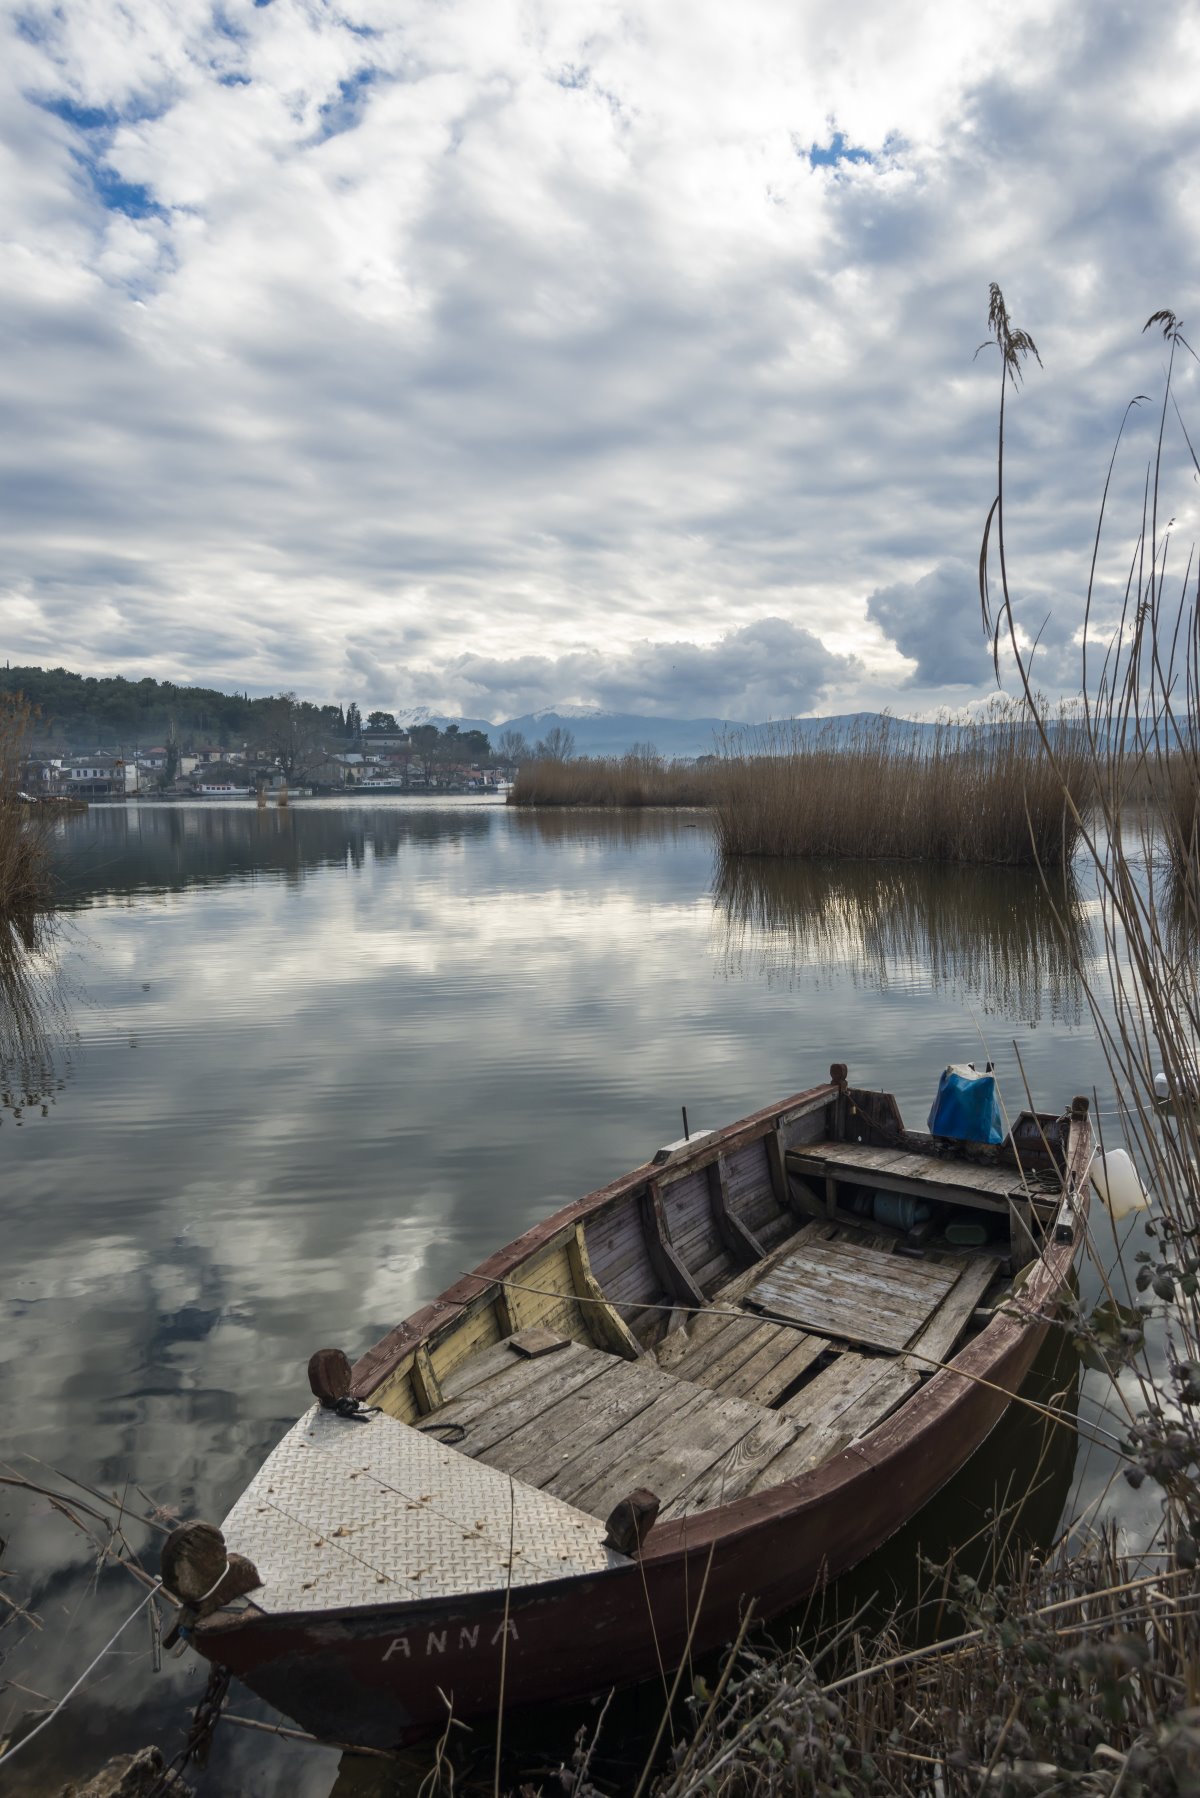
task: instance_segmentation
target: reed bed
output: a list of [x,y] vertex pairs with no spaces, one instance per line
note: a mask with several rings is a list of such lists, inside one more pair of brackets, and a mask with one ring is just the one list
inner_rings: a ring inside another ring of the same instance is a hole
[[31,805],[21,797],[21,774],[22,758],[32,718],[31,708],[20,695],[0,695],[0,928],[0,956],[34,946],[38,918],[50,897],[45,830]]
[[947,1594],[961,1627],[941,1641],[907,1650],[896,1632],[844,1638],[835,1662],[741,1646],[726,1666],[719,1703],[697,1703],[697,1726],[672,1772],[656,1782],[658,1798],[840,1794],[844,1798],[980,1798],[980,1794],[1171,1794],[1195,1791],[1200,1777],[1200,1731],[1193,1706],[1200,1653],[1200,1593],[1180,1571],[1121,1556],[1107,1533],[1082,1550],[1044,1565],[1030,1558],[983,1594],[973,1581],[948,1577]]
[[886,716],[844,729],[831,727],[813,737],[810,728],[794,720],[726,743],[721,760],[715,809],[719,848],[724,856],[885,857],[957,863],[1068,866],[1078,843],[1078,819],[1062,793],[1065,776],[1073,798],[1081,802],[1085,769],[1083,744],[1068,712],[1054,716],[1052,727],[1061,747],[1059,771],[1047,768],[1030,705],[997,699],[979,716],[943,720],[926,733]]
[[580,757],[567,760],[539,759],[521,765],[509,796],[509,803],[520,806],[594,806],[623,808],[708,806],[713,801],[714,771],[710,764],[669,763],[650,749],[635,749],[622,757]]

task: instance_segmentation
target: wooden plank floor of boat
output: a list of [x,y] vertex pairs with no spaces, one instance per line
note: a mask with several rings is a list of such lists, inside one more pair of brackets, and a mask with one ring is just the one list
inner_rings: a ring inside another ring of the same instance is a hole
[[[944,1260],[913,1261],[888,1254],[895,1240],[818,1221],[805,1227],[764,1261],[736,1276],[714,1297],[714,1308],[695,1314],[651,1353],[634,1362],[572,1340],[551,1354],[525,1359],[505,1341],[473,1356],[443,1382],[444,1403],[426,1422],[458,1450],[601,1519],[635,1486],[647,1486],[660,1497],[663,1517],[686,1515],[793,1478],[866,1433],[900,1405],[953,1347],[1000,1264],[989,1254],[949,1254]],[[776,1315],[738,1309],[748,1302]]]

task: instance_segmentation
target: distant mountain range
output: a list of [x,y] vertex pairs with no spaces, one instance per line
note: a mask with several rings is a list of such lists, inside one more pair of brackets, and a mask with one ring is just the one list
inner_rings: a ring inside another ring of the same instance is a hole
[[[666,759],[687,759],[713,753],[722,739],[770,731],[771,725],[712,717],[682,719],[610,712],[581,706],[563,705],[500,721],[451,716],[421,706],[397,713],[397,720],[403,727],[433,723],[441,729],[453,723],[462,730],[477,729],[487,733],[494,747],[503,732],[511,730],[524,736],[532,746],[556,727],[573,734],[576,754],[595,756],[620,756],[639,744],[652,744]],[[789,727],[804,737],[814,736],[827,729],[845,730],[877,722],[880,714],[860,713],[786,721]],[[920,735],[936,727],[913,723],[912,730]]]

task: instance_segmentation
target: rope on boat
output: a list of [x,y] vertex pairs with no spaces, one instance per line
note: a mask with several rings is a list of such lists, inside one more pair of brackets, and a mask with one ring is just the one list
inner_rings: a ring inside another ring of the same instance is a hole
[[112,1648],[125,1630],[150,1603],[162,1588],[163,1582],[159,1579],[139,1604],[122,1623],[114,1634],[50,1711],[35,1727],[16,1744],[0,1756],[0,1767],[4,1766],[42,1732],[55,1718],[97,1665]]

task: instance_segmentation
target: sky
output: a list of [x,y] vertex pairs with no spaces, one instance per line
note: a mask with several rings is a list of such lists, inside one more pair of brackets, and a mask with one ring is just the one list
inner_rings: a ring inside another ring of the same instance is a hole
[[[1165,346],[1142,325],[1159,307],[1194,314],[1200,240],[1200,12],[1182,3],[864,0],[851,10],[808,1],[426,0],[173,0],[36,0],[5,10],[1,66],[0,647],[9,660],[499,720],[554,705],[747,720],[886,707],[914,717],[978,704],[996,683],[979,622],[976,562],[995,479],[998,356],[983,349],[990,281],[1040,351],[1008,416],[1007,545],[1017,613],[1048,691],[1077,686],[1084,589],[1106,464],[1128,399],[1161,394]],[[1098,621],[1112,614],[1127,564],[1158,413],[1146,403],[1129,423],[1098,566]],[[1168,497],[1181,557],[1195,532],[1196,485],[1175,449]],[[1196,364],[1185,356],[1177,389],[1182,414],[1200,429]]]

